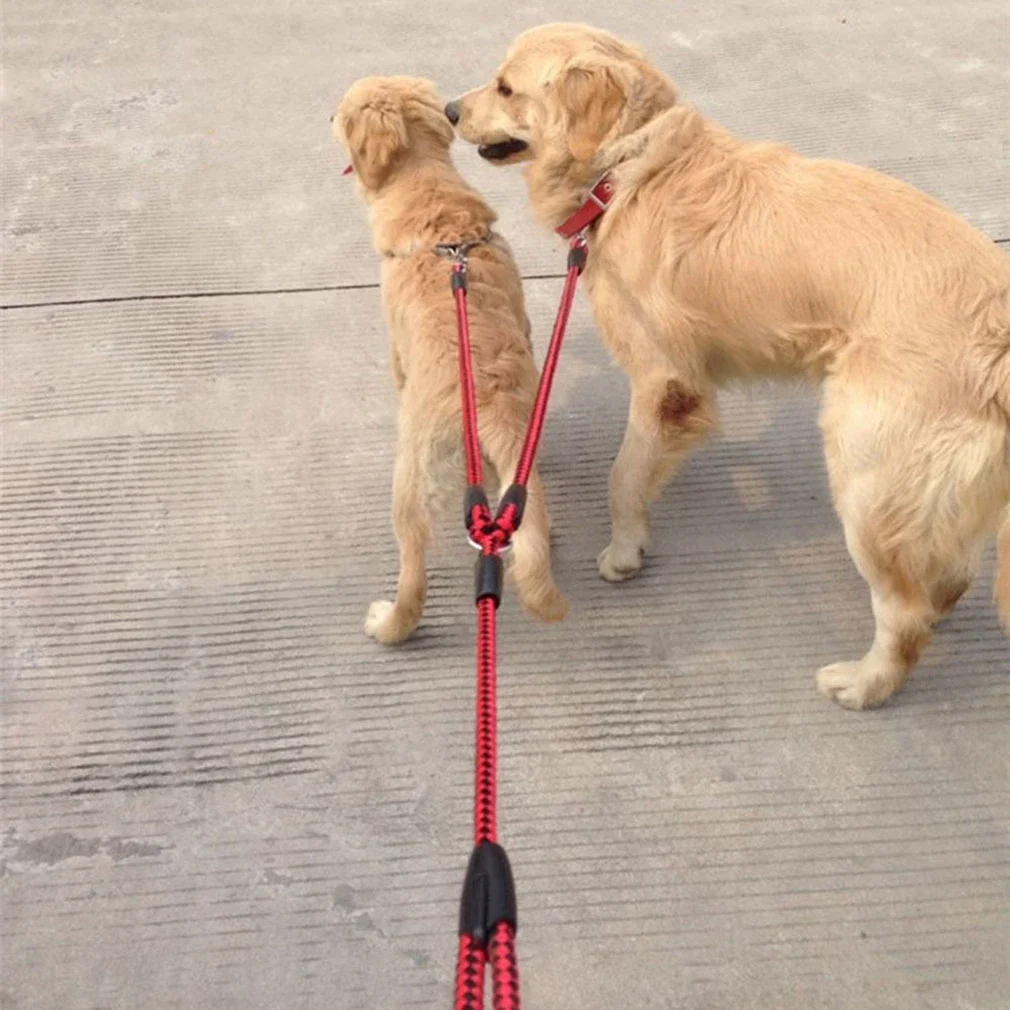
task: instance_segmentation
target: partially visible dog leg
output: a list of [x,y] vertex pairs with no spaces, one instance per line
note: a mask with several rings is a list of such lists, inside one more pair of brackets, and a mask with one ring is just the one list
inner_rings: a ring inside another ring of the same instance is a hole
[[527,486],[527,500],[522,525],[513,538],[513,562],[510,569],[522,605],[531,615],[547,622],[561,621],[567,614],[569,604],[554,582],[550,554],[549,522],[542,486],[535,469]]
[[1000,620],[1007,633],[1010,634],[1010,503],[1003,510],[997,541],[997,570],[996,581],[994,585],[993,600],[997,607]]
[[[522,524],[513,538],[513,550],[509,569],[522,605],[531,615],[547,622],[561,621],[568,613],[568,603],[555,584],[552,573],[549,522],[543,490],[535,467],[527,485],[527,499]],[[504,490],[511,481],[521,451],[525,429],[526,407],[518,404],[510,404],[495,421],[482,427],[481,440],[484,451],[494,466]]]
[[365,632],[383,644],[397,644],[408,638],[419,624],[426,596],[425,551],[431,535],[431,521],[425,498],[421,470],[414,447],[402,435],[398,441],[393,480],[393,525],[400,552],[400,570],[395,601],[379,600],[371,604],[365,622]]
[[633,381],[628,421],[623,443],[611,470],[610,481],[611,542],[598,557],[600,576],[609,581],[622,581],[639,573],[649,533],[649,508],[692,450],[712,429],[716,422],[714,401],[710,394],[695,391],[676,378],[665,374],[653,374]]

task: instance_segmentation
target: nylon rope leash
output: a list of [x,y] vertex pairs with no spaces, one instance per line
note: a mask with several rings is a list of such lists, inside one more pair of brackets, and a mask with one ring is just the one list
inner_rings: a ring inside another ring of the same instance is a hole
[[475,776],[474,787],[474,847],[465,876],[461,898],[454,1010],[483,1010],[486,968],[491,966],[493,1010],[520,1010],[519,977],[515,946],[517,907],[514,881],[507,854],[497,841],[496,804],[497,721],[496,716],[496,612],[502,596],[503,568],[501,557],[521,524],[529,480],[544,424],[548,401],[578,281],[586,263],[587,245],[581,229],[571,240],[562,295],[513,482],[502,496],[496,513],[492,513],[484,488],[467,310],[467,253],[473,242],[439,249],[452,257],[451,288],[456,305],[463,436],[467,483],[464,505],[464,519],[469,542],[480,552],[476,565],[475,596],[477,615]]

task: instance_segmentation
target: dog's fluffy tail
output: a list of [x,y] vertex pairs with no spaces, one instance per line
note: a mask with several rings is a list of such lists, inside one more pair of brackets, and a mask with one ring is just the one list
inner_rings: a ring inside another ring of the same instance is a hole
[[1003,512],[997,540],[997,566],[994,590],[994,599],[1003,628],[1010,634],[1010,505]]

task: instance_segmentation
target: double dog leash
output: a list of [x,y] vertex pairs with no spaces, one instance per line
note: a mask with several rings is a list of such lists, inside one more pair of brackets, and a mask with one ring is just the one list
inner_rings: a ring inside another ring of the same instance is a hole
[[[464,519],[469,543],[479,551],[475,582],[477,618],[475,783],[474,788],[474,846],[466,872],[460,904],[454,1010],[483,1010],[486,967],[491,965],[493,1010],[521,1010],[515,940],[518,921],[514,880],[506,852],[497,842],[496,807],[496,609],[500,605],[503,583],[502,555],[522,521],[529,481],[544,423],[548,400],[577,285],[587,259],[586,232],[615,197],[615,184],[608,172],[595,182],[583,202],[555,231],[570,242],[564,286],[521,453],[512,482],[493,514],[484,489],[467,310],[467,259],[470,249],[490,241],[490,235],[470,241],[436,245],[433,251],[452,260],[450,282],[457,313],[459,371],[467,484],[464,502]],[[342,174],[351,174],[354,166],[348,165]]]
[[464,520],[469,543],[479,551],[475,574],[476,634],[476,716],[473,847],[461,894],[454,1010],[483,1010],[486,968],[491,966],[493,1010],[520,1010],[518,963],[516,955],[517,905],[514,881],[507,854],[497,840],[496,805],[496,611],[501,601],[503,582],[502,553],[507,550],[522,521],[529,481],[544,424],[548,401],[578,281],[587,261],[586,228],[605,211],[615,191],[608,175],[594,185],[584,203],[557,230],[570,241],[566,273],[561,298],[515,475],[493,513],[484,489],[467,309],[467,257],[470,250],[487,239],[437,247],[436,251],[452,259],[450,282],[457,314],[459,373],[467,486],[464,501]]
[[490,964],[494,1010],[520,1010],[518,970],[515,947],[517,908],[512,872],[506,852],[497,842],[496,809],[496,610],[501,600],[503,580],[502,555],[522,521],[528,482],[542,432],[548,400],[578,280],[586,262],[586,241],[581,231],[571,240],[567,271],[559,307],[521,453],[512,482],[501,499],[497,511],[493,514],[484,490],[467,311],[467,254],[470,243],[453,248],[450,280],[457,312],[459,367],[467,486],[463,508],[468,541],[480,552],[476,565],[475,598],[477,612],[476,745],[474,797],[474,847],[467,869],[461,897],[454,1010],[483,1010],[486,966]]

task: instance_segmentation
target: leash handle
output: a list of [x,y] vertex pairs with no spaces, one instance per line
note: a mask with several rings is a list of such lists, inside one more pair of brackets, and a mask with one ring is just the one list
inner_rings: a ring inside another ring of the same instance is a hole
[[455,993],[453,1010],[484,1010],[485,967],[487,962],[486,951],[470,936],[463,934],[459,938],[455,983]]
[[515,932],[510,925],[503,923],[496,928],[489,941],[487,950],[477,945],[472,938],[464,935],[459,937],[455,992],[453,1010],[484,1010],[485,968],[490,964],[492,981],[492,997],[494,1010],[521,1010],[518,968],[515,950]]
[[495,930],[490,940],[488,950],[488,961],[491,967],[493,1004],[494,1010],[521,1010],[518,965],[515,950],[515,930],[507,923],[501,923]]

